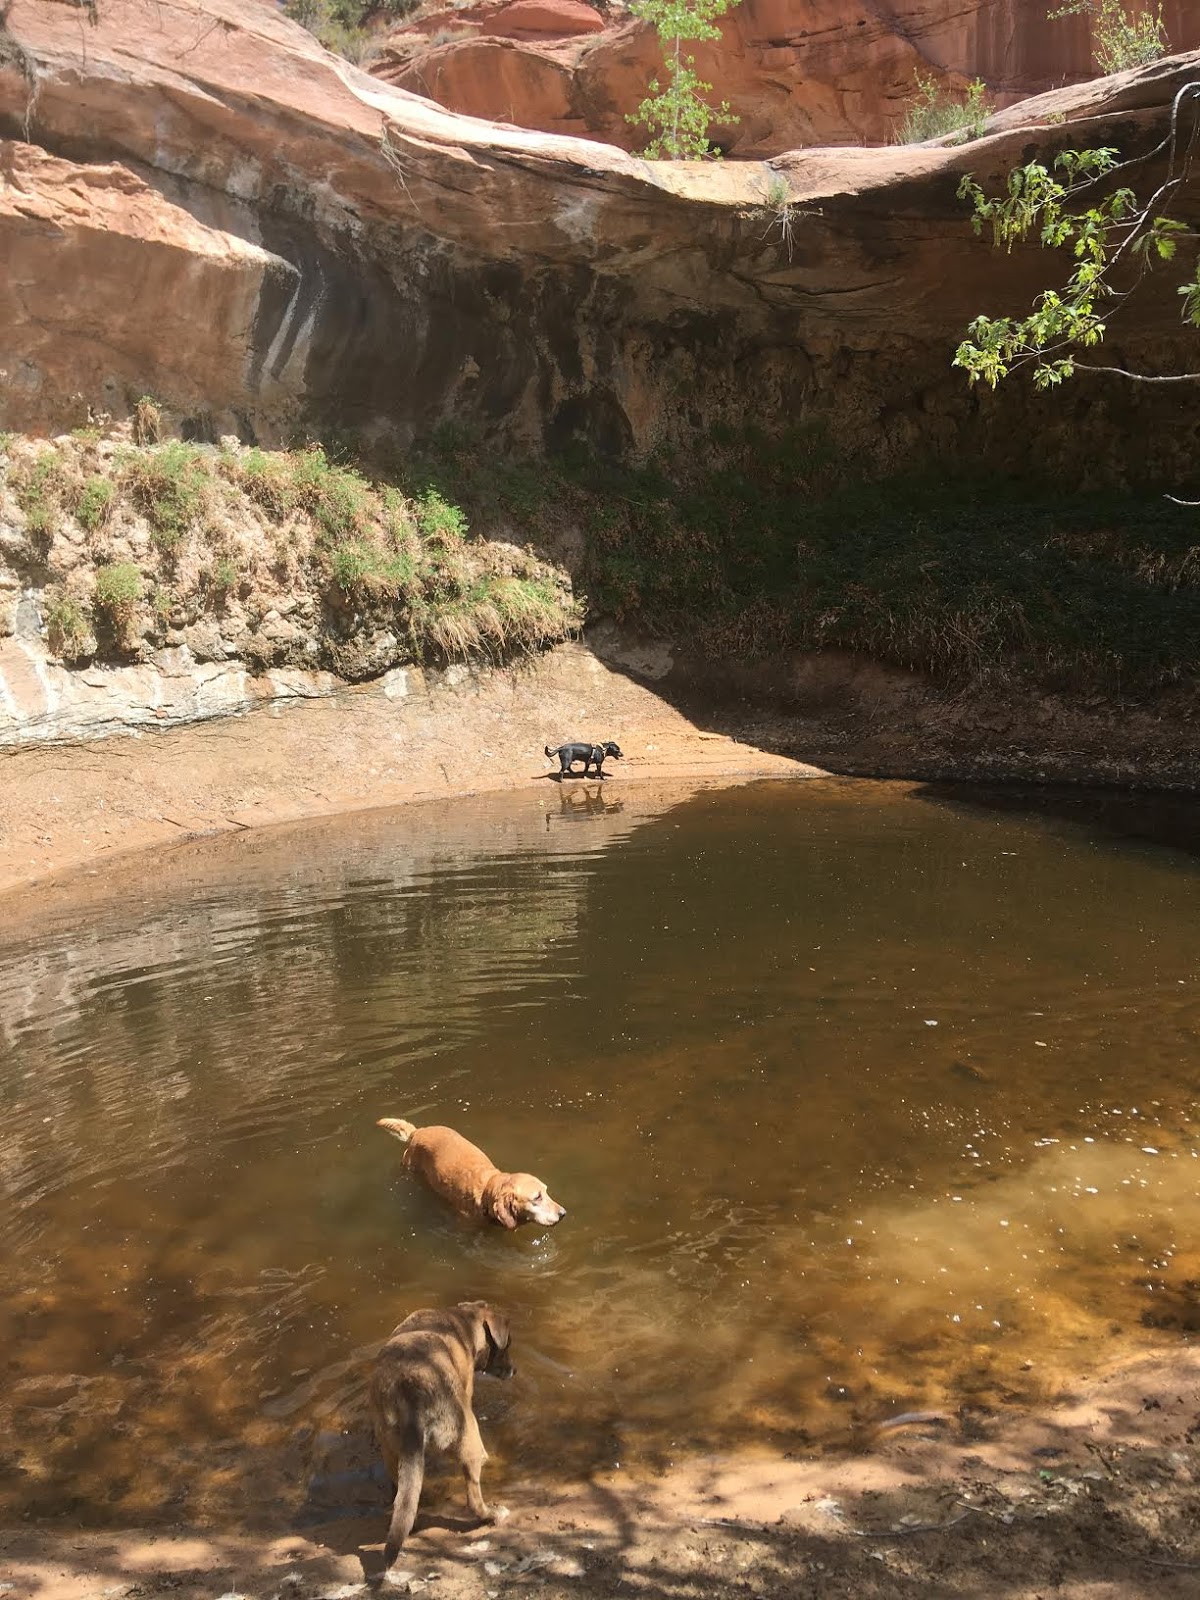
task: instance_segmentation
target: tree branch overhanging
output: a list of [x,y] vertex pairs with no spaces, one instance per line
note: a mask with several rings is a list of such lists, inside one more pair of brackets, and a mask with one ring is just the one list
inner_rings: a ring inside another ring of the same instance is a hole
[[[1035,387],[1049,389],[1082,370],[1150,384],[1200,381],[1200,373],[1154,374],[1080,360],[1080,353],[1094,349],[1155,266],[1191,254],[1190,274],[1178,288],[1183,322],[1200,329],[1200,236],[1194,226],[1172,214],[1196,185],[1196,154],[1200,139],[1200,79],[1183,84],[1173,99],[1167,135],[1147,153],[1121,161],[1113,148],[1060,152],[1051,167],[1035,161],[1010,172],[1004,194],[989,198],[970,174],[963,178],[958,194],[973,203],[972,223],[977,234],[989,226],[994,245],[1008,249],[1036,233],[1043,248],[1069,249],[1077,264],[1061,289],[1045,289],[1026,318],[975,318],[953,359],[975,381],[994,387],[1014,370],[1030,366]],[[1166,156],[1166,174],[1144,203],[1131,187],[1115,184],[1116,176]]]

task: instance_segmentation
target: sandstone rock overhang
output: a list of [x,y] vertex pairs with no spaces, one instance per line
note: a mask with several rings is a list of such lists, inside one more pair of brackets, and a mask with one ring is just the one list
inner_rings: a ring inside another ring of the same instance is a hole
[[[770,427],[825,409],[847,438],[868,439],[882,458],[906,459],[917,442],[954,450],[979,427],[981,405],[948,363],[965,321],[979,310],[1021,305],[1054,270],[1035,249],[1000,258],[973,235],[955,189],[963,171],[993,182],[1016,161],[1071,145],[1112,143],[1131,153],[1161,140],[1178,86],[1200,75],[1200,53],[1041,97],[999,114],[972,145],[803,150],[767,162],[649,163],[614,147],[466,118],[361,73],[260,0],[102,0],[94,15],[59,0],[13,0],[0,46],[0,215],[6,271],[0,284],[0,427],[58,429],[89,408],[117,413],[150,391],[179,413],[196,437],[234,430],[267,440],[323,423],[406,441],[448,419],[536,448],[580,438],[613,455],[694,437],[716,421],[749,418]],[[1181,341],[1174,294],[1150,295],[1126,335],[1140,358],[1171,362]],[[1077,425],[1095,390],[1043,420],[1048,435]],[[1127,424],[1109,416],[1113,441]]]

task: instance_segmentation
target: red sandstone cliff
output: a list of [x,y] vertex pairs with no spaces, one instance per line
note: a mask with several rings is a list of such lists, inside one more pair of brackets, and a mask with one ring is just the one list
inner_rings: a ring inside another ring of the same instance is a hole
[[[1139,462],[1178,448],[1178,430],[1154,426],[1162,398],[1093,379],[1040,401],[1018,383],[994,397],[971,390],[948,363],[967,320],[981,310],[1022,306],[1056,268],[1037,249],[1000,256],[973,235],[955,189],[964,170],[994,182],[1019,158],[1084,138],[1134,151],[1160,140],[1177,86],[1200,73],[1200,57],[1179,58],[1024,104],[995,118],[991,136],[967,146],[800,151],[772,162],[647,163],[608,146],[472,121],[381,83],[325,53],[313,38],[260,0],[104,0],[94,26],[81,9],[51,0],[13,0],[0,67],[0,428],[63,429],[95,410],[123,416],[141,393],[155,393],[197,438],[233,432],[267,441],[316,425],[358,430],[399,447],[446,419],[528,447],[582,441],[611,454],[694,440],[715,423],[751,419],[768,429],[816,416],[887,463],[921,453],[1005,451],[1019,464],[1033,428],[1043,453],[1119,462],[1136,425]],[[1149,363],[1185,360],[1173,286],[1164,275],[1108,349]],[[773,194],[782,180],[790,207],[786,238]]]
[[[799,146],[890,142],[912,96],[916,72],[956,88],[981,77],[997,106],[1095,76],[1086,16],[1049,20],[1049,0],[744,0],[722,20],[722,40],[694,48],[699,69],[741,120],[713,131],[728,151],[763,156]],[[385,79],[457,111],[547,131],[596,138],[631,150],[645,144],[645,132],[625,122],[662,62],[655,32],[615,7],[604,17],[582,0],[485,0],[477,6],[446,9],[390,33],[372,70]],[[1191,0],[1164,0],[1163,16],[1172,50],[1200,49],[1200,7]]]

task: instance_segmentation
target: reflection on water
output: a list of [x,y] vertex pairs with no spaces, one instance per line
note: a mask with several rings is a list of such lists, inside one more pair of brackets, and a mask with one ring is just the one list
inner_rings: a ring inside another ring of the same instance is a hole
[[[271,1521],[383,1500],[361,1414],[363,1366],[372,1346],[414,1305],[486,1295],[513,1310],[519,1378],[479,1390],[491,1448],[510,1475],[585,1470],[746,1441],[787,1448],[850,1439],[900,1409],[996,1405],[1041,1395],[1106,1352],[1200,1328],[1200,1175],[1195,1076],[1200,1013],[1195,854],[1153,843],[1153,808],[1066,812],[884,785],[766,783],[668,803],[597,785],[228,840],[170,856],[118,898],[63,905],[0,949],[1,1340],[8,1372],[0,1402],[0,1512]],[[538,1171],[571,1214],[550,1233],[481,1231],[450,1216],[399,1172],[396,1146],[372,1126],[381,1113],[455,1124],[504,1163]],[[1189,813],[1172,802],[1173,844]]]

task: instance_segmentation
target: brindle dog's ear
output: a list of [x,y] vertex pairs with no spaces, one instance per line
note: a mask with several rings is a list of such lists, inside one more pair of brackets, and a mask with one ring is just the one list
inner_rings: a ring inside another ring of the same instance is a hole
[[510,1334],[508,1317],[487,1306],[483,1321],[486,1357],[481,1370],[498,1379],[511,1378],[515,1372],[510,1353]]
[[494,1220],[507,1230],[513,1230],[518,1226],[519,1218],[516,1208],[516,1197],[511,1181],[505,1181],[495,1187],[491,1197],[491,1213]]

